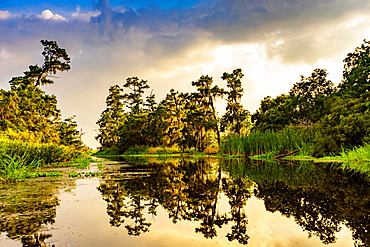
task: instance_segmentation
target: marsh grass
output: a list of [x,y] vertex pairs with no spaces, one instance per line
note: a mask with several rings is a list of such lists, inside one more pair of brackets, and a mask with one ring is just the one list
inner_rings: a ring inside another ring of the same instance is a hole
[[40,166],[43,160],[42,159],[40,160],[34,159],[30,161],[26,154],[20,157],[16,155],[11,156],[4,154],[2,154],[0,160],[0,175],[2,182],[15,182],[24,180],[32,169],[38,169]]
[[77,151],[73,148],[61,145],[53,144],[30,143],[17,140],[11,140],[4,137],[0,137],[0,178],[1,182],[12,182],[24,180],[32,169],[37,169],[43,165],[50,165],[59,162],[65,162],[83,156],[83,153]]
[[0,138],[0,153],[2,153],[11,156],[11,157],[16,156],[22,157],[26,154],[28,161],[35,160],[40,160],[42,159],[45,164],[50,164],[58,162],[63,162],[78,158],[83,155],[83,153],[75,150],[74,148],[50,143],[45,144],[35,143],[31,143],[15,140],[10,140],[6,138]]
[[308,154],[310,149],[311,137],[307,130],[287,128],[277,132],[253,132],[247,135],[229,135],[223,138],[220,148],[220,153],[228,155],[243,155],[244,157],[257,156],[273,157],[280,154],[292,152],[293,151],[299,149],[301,154]]
[[343,149],[341,153],[340,154],[341,159],[344,161],[352,161],[369,162],[370,160],[370,144],[364,144],[366,145],[362,146],[352,149],[346,150],[348,149]]

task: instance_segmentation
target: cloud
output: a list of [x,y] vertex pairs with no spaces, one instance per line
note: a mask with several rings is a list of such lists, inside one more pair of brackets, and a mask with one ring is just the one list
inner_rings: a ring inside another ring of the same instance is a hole
[[38,15],[38,18],[46,20],[50,20],[48,19],[59,21],[67,21],[65,20],[67,19],[62,16],[58,14],[53,14],[52,11],[51,11],[47,9],[48,10],[44,10],[41,14],[42,15]]
[[343,58],[370,35],[369,6],[364,4],[362,0],[314,0],[310,1],[296,0],[271,0],[251,1],[221,0],[186,8],[172,8],[162,9],[155,7],[133,9],[123,6],[113,10],[105,1],[100,1],[97,11],[82,12],[79,7],[69,14],[58,15],[46,9],[36,19],[33,15],[11,16],[1,20],[0,35],[0,84],[3,89],[12,76],[20,75],[32,64],[42,64],[40,39],[56,40],[61,47],[65,48],[72,59],[71,71],[59,74],[54,85],[43,88],[48,92],[57,95],[64,117],[76,114],[80,126],[87,134],[82,137],[90,146],[94,146],[95,124],[104,108],[109,86],[116,84],[122,85],[127,77],[137,76],[148,81],[159,102],[171,88],[183,91],[192,91],[191,81],[196,80],[202,75],[208,74],[214,78],[214,82],[224,87],[224,83],[220,78],[223,72],[231,72],[236,68],[242,68],[244,73],[243,84],[246,93],[243,102],[246,108],[253,112],[258,106],[261,99],[266,95],[274,96],[287,92],[295,82],[300,80],[300,74],[307,76],[318,66],[323,66],[332,78],[340,78]]
[[100,15],[100,11],[91,11],[84,13],[80,13],[80,11],[78,8],[75,13],[74,11],[71,15],[74,18],[72,19],[80,20],[85,22],[89,22],[92,17],[96,17]]
[[2,47],[1,46],[0,55],[0,59],[5,59],[9,58],[9,52],[5,49]]
[[0,9],[0,19],[7,19],[11,17],[11,15],[9,11],[1,11]]

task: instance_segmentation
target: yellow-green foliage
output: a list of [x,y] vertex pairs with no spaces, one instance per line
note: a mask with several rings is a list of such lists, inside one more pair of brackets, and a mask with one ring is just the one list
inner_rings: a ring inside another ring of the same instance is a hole
[[252,132],[247,135],[229,135],[223,138],[220,148],[221,154],[234,155],[241,155],[248,156],[259,155],[269,153],[273,156],[299,149],[303,153],[307,153],[310,147],[311,139],[310,135],[308,131],[297,129],[287,128],[280,131],[274,132]]
[[0,132],[0,136],[11,140],[15,140],[33,143],[41,143],[42,141],[43,135],[42,133],[34,132],[26,130],[24,131],[18,131],[11,129],[7,129],[6,131],[2,131]]
[[42,163],[47,164],[58,162],[62,162],[74,159],[83,154],[77,151],[73,148],[61,145],[55,144],[47,144],[33,143],[16,140],[11,140],[4,137],[0,137],[0,159],[5,155],[12,157],[27,157],[28,161],[37,160],[42,160]]

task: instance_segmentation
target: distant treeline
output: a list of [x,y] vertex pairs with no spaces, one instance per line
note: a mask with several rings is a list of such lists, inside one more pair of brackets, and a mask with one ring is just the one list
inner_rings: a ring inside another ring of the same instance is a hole
[[[287,128],[306,133],[304,140],[310,144],[309,154],[319,156],[337,153],[344,148],[350,148],[362,145],[369,141],[370,125],[369,107],[370,70],[370,43],[365,40],[363,44],[347,55],[344,62],[343,80],[336,86],[327,78],[328,72],[324,69],[315,69],[309,77],[301,76],[301,80],[293,85],[289,93],[274,97],[265,97],[261,102],[260,108],[252,115],[244,109],[240,101],[243,94],[241,80],[243,76],[241,69],[236,69],[230,74],[225,72],[221,78],[227,82],[227,90],[212,85],[213,81],[212,77],[202,76],[191,84],[196,87],[196,92],[190,93],[184,93],[171,89],[164,99],[157,103],[153,93],[144,98],[144,90],[150,89],[147,81],[134,77],[128,78],[123,86],[116,85],[109,88],[109,94],[106,100],[107,107],[102,113],[98,122],[100,134],[95,138],[100,142],[102,149],[109,149],[121,154],[130,148],[143,146],[150,147],[171,147],[176,146],[182,149],[193,148],[202,151],[209,147],[218,147],[224,138],[231,135],[246,136],[252,132],[265,133],[278,132]],[[224,97],[227,101],[226,112],[222,117],[218,117],[215,107],[215,99]]]
[[[100,134],[96,137],[103,149],[110,149],[121,154],[131,147],[143,146],[150,147],[171,147],[176,146],[182,149],[193,148],[202,151],[208,147],[218,146],[221,140],[221,132],[230,132],[240,134],[248,129],[250,125],[250,114],[240,103],[243,92],[241,81],[243,75],[241,69],[236,69],[231,73],[224,73],[222,77],[227,83],[228,91],[213,85],[213,78],[208,76],[202,76],[191,84],[196,88],[196,92],[188,93],[179,92],[173,89],[158,104],[155,100],[155,95],[151,94],[144,99],[144,90],[149,89],[147,81],[134,77],[128,78],[122,88],[118,85],[109,87],[109,94],[106,100],[107,107],[102,113],[98,122]],[[215,104],[216,98],[226,97],[227,101],[226,112],[220,119],[217,115]]]

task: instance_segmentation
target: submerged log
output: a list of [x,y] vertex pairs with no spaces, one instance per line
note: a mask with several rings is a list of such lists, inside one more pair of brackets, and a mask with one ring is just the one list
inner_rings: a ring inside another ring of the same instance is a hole
[[291,152],[283,154],[278,155],[272,158],[274,159],[278,159],[284,157],[289,156],[300,151],[300,149],[296,149],[298,150],[295,150]]

